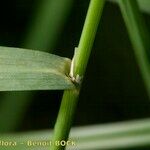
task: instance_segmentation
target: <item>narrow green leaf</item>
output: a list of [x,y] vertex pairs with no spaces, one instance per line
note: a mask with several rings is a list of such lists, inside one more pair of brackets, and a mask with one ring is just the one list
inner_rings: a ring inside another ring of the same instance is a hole
[[149,98],[150,98],[150,59],[149,61],[150,53],[150,42],[149,44],[150,38],[148,30],[141,13],[140,12],[137,1],[135,0],[119,0],[117,1],[121,10],[124,21],[126,25],[129,36],[133,47],[136,59],[140,69],[141,75],[145,84]]
[[29,90],[43,90],[68,89],[73,88],[73,85],[71,81],[67,76],[70,66],[70,59],[61,57],[47,53],[38,51],[28,50],[16,48],[0,47],[0,91],[8,91]]
[[[150,0],[137,0],[141,11],[146,12],[144,13],[149,13],[150,15]],[[107,0],[113,2],[117,2],[117,0]]]
[[[40,1],[37,1],[35,14],[33,14],[31,18],[31,22],[29,24],[24,41],[21,47],[32,49],[45,50],[43,51],[51,52],[51,54],[53,50],[60,33],[61,33],[68,18],[73,4],[73,0],[44,0]],[[15,130],[19,126],[26,111],[30,104],[33,99],[34,95],[32,91],[28,91],[24,92],[10,92],[5,94],[1,101],[0,106],[0,132],[9,132]]]
[[[146,146],[150,146],[150,119],[148,118],[146,119],[136,120],[121,122],[116,123],[102,124],[100,125],[98,124],[90,126],[78,127],[72,128],[69,140],[74,141],[76,145],[69,145],[69,147],[67,147],[67,150],[73,150],[77,149],[82,150],[110,150],[115,149],[113,150],[123,149],[134,148]],[[15,141],[19,144],[15,148],[15,149],[20,148],[21,150],[26,149],[24,150],[30,149],[35,150],[39,149],[40,150],[47,150],[49,147],[49,145],[41,146],[35,145],[37,146],[27,146],[27,141],[30,141],[35,142],[33,141],[45,142],[52,141],[52,131],[48,130],[44,130],[46,131],[38,131],[22,133],[12,134],[5,134],[1,135],[1,140],[4,141]],[[4,147],[0,147],[0,150],[4,150]],[[9,147],[8,150],[10,149],[14,149],[13,147]],[[24,143],[25,144],[20,144],[20,143]]]

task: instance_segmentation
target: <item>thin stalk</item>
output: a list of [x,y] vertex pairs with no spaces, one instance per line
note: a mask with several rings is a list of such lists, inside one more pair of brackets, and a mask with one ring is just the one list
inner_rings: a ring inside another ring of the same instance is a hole
[[[74,0],[44,0],[40,2],[35,15],[33,17],[33,21],[31,21],[29,29],[27,32],[26,38],[23,44],[24,49],[25,48],[36,49],[43,51],[47,51],[52,52],[54,45],[56,44],[57,38],[59,34],[62,30],[69,14],[72,7],[73,1]],[[5,93],[5,94],[1,101],[0,108],[0,132],[9,132],[14,130],[19,126],[24,115],[33,98],[33,92],[8,92],[10,93]]]
[[120,7],[125,23],[132,43],[135,54],[143,79],[148,94],[150,99],[150,42],[150,38],[147,27],[146,26],[144,23],[144,21],[141,14],[136,0],[118,0],[118,3]]
[[[96,33],[98,26],[102,13],[103,8],[105,0],[91,0],[88,11],[87,15],[83,29],[80,40],[78,48],[74,56],[74,61],[71,63],[74,63],[73,72],[73,76],[76,80],[77,75],[79,75],[79,77],[83,77],[85,72],[90,55],[92,47],[96,34]],[[80,87],[77,87],[77,88],[73,90],[69,90],[65,91],[63,96],[60,108],[55,126],[54,130],[53,143],[54,143],[57,141],[65,140],[65,142],[68,138],[73,119],[74,114],[76,109],[76,106],[78,102],[79,93],[80,91]],[[65,145],[63,148],[60,144],[60,146],[55,146],[57,145],[53,144],[54,145],[50,148],[53,150],[63,150],[65,149]]]

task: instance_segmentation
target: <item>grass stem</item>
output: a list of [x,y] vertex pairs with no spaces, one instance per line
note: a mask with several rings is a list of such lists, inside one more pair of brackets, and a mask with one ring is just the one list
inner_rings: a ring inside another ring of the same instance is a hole
[[[76,52],[75,51],[74,59],[73,64],[74,62],[74,69],[73,67],[74,73],[74,77],[76,78],[78,74],[81,77],[83,77],[86,70],[87,65],[91,51],[92,47],[96,34],[96,33],[101,16],[105,0],[91,0],[88,11],[87,15],[83,29],[80,40],[79,45]],[[77,102],[78,104],[78,100],[80,89],[80,87],[75,88],[77,89],[64,91],[64,93],[61,104],[57,119],[55,126],[54,133],[53,141],[55,144],[55,141],[67,140],[69,135],[70,130],[72,123],[73,118],[76,108]],[[58,146],[57,146],[54,144],[51,149],[54,150],[64,150],[65,148],[66,147]]]

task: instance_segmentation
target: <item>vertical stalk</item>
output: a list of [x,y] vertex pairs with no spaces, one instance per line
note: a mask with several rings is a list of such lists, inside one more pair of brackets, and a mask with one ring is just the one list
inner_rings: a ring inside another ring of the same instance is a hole
[[143,79],[148,94],[150,99],[150,43],[150,39],[147,28],[142,17],[142,14],[141,14],[136,0],[118,0],[119,5],[125,22],[134,50],[135,54]]
[[[86,68],[88,62],[92,47],[95,37],[99,22],[101,17],[104,4],[105,0],[91,0],[88,11],[87,15],[83,29],[81,36],[81,37],[77,51],[76,50],[74,57],[74,61],[71,63],[74,63],[73,68],[74,72],[73,77],[77,77],[78,74],[80,76],[78,77],[83,77],[85,72]],[[67,141],[72,123],[73,118],[78,100],[80,89],[80,87],[79,86],[72,90],[66,90],[64,93],[61,104],[57,119],[54,130],[53,143],[52,147],[50,148],[53,150],[63,150],[65,149],[65,145],[63,148],[61,145],[57,146],[55,144],[56,141],[60,141],[63,140]]]

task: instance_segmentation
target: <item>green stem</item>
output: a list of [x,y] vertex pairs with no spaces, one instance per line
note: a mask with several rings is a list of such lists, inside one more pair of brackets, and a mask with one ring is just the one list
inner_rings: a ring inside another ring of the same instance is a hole
[[150,42],[149,44],[150,39],[146,25],[145,26],[144,21],[141,14],[136,0],[118,0],[119,5],[121,9],[123,17],[125,21],[128,32],[132,43],[137,60],[139,67],[141,71],[141,74],[142,76],[150,99],[150,59],[149,61],[150,53]]
[[94,41],[97,29],[102,12],[105,0],[92,0],[88,10],[87,17],[85,21],[85,23],[81,36],[79,43],[78,49],[76,53],[75,60],[75,66],[74,71],[75,69],[75,75],[80,74],[78,75],[83,76],[86,69],[86,68],[91,51],[92,46]]
[[[73,69],[74,71],[74,76],[75,78],[78,74],[81,77],[83,77],[86,69],[89,58],[94,40],[96,35],[96,33],[101,16],[105,0],[91,0],[87,15],[84,26],[83,30],[79,44],[77,51],[75,54],[74,58],[74,62],[75,64]],[[73,90],[69,90],[65,91],[63,96],[60,108],[55,126],[54,132],[53,143],[57,141],[65,140],[65,142],[68,138],[70,130],[72,123],[73,118],[76,108],[77,102],[78,104],[78,100],[80,89],[80,87],[77,87],[77,88]],[[54,143],[51,149],[54,150],[63,150],[66,148],[61,146],[57,146]]]

